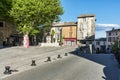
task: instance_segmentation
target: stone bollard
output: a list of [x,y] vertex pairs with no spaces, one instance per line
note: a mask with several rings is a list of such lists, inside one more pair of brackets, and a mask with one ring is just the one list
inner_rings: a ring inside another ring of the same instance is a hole
[[59,54],[57,58],[62,58],[60,54]]
[[68,53],[65,53],[65,56],[68,56]]
[[11,74],[10,66],[5,66],[5,70],[4,74]]
[[48,57],[47,61],[51,61],[51,57]]
[[32,62],[31,66],[36,66],[35,60],[32,60]]

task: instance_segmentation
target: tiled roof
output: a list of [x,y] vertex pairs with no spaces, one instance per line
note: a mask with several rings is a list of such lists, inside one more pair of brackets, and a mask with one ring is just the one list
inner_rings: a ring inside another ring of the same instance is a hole
[[67,26],[77,26],[77,22],[55,22],[51,25],[54,27],[58,27]]
[[120,29],[113,29],[109,31],[105,31],[107,32],[111,32],[120,31]]
[[106,41],[106,38],[98,38],[100,39],[95,39],[95,41]]
[[82,15],[78,16],[78,18],[82,18],[91,17],[95,17],[95,15],[93,14],[80,14]]

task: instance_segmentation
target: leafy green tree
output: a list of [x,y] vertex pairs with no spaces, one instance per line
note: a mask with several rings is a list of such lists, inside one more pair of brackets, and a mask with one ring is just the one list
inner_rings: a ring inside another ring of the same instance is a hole
[[34,27],[45,24],[52,24],[53,21],[58,21],[59,19],[59,15],[61,15],[63,13],[62,8],[60,4],[60,1],[58,0],[13,0],[12,10],[10,12],[11,16],[13,16],[15,20],[18,24],[20,26],[25,27],[25,25],[30,27]]
[[52,30],[51,35],[54,36],[55,32],[56,31]]
[[55,31],[53,29],[51,32],[52,42],[55,42],[55,39],[52,37],[55,35]]
[[12,6],[12,0],[0,0],[0,19],[4,21],[11,21],[12,20],[10,16],[9,11],[11,10]]
[[112,47],[112,52],[116,54],[118,51],[119,50],[118,45],[118,41],[115,41],[113,46]]
[[112,47],[112,51],[114,54],[119,64],[120,64],[120,50],[118,46],[118,41],[115,41],[113,46]]
[[[63,14],[63,10],[60,4],[60,0],[12,0],[12,8],[9,12],[12,17],[13,17],[15,22],[17,23],[18,29],[21,32],[19,33],[23,33],[24,35],[28,34],[26,35],[34,35],[39,32],[38,26],[49,24],[50,25],[53,23],[51,22],[58,21],[59,19],[59,15],[62,15]],[[43,27],[45,27],[44,25]]]

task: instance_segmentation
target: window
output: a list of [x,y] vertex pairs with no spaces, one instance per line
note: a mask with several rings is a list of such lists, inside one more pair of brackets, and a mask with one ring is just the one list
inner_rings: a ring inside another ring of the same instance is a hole
[[71,39],[72,35],[72,32],[69,32],[69,36]]
[[83,25],[82,23],[79,28],[79,31],[82,31]]
[[72,32],[72,27],[70,27],[70,32]]
[[3,22],[0,22],[0,27],[3,27]]
[[120,46],[120,40],[119,42],[119,48]]
[[118,33],[119,32],[116,32],[116,36]]
[[119,38],[117,36],[115,40],[118,40]]
[[89,42],[89,44],[92,44],[92,42]]
[[83,44],[86,44],[86,42],[83,42]]
[[3,39],[3,34],[4,33],[0,32],[0,41],[4,40]]
[[110,37],[111,35],[111,33],[107,33],[109,34]]
[[107,43],[104,41],[103,44],[104,45]]
[[97,40],[96,45],[100,45],[100,42],[98,41]]
[[85,36],[86,32],[82,32],[82,39],[85,39]]
[[115,41],[115,37],[114,38],[113,36],[112,41]]
[[111,37],[109,37],[108,40],[108,42],[111,42]]
[[83,18],[83,22],[86,22],[86,18]]
[[72,27],[70,27],[69,37],[72,37]]

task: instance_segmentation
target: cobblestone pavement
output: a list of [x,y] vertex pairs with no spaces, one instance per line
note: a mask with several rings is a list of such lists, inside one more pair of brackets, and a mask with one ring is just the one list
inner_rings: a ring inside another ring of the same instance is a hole
[[39,65],[46,63],[44,62],[47,58],[48,56],[52,56],[54,58],[59,54],[63,55],[67,52],[74,51],[76,48],[76,46],[70,47],[46,47],[34,46],[29,48],[17,47],[13,47],[0,49],[0,79],[4,78],[8,76],[12,76],[10,75],[5,75],[3,74],[5,70],[5,66],[10,66],[11,68],[11,70],[15,70],[17,71],[18,69],[18,72],[14,72],[12,75],[16,73],[22,72],[23,71],[28,70],[32,68],[30,65],[31,65],[31,61],[34,60],[36,60],[36,64]]

